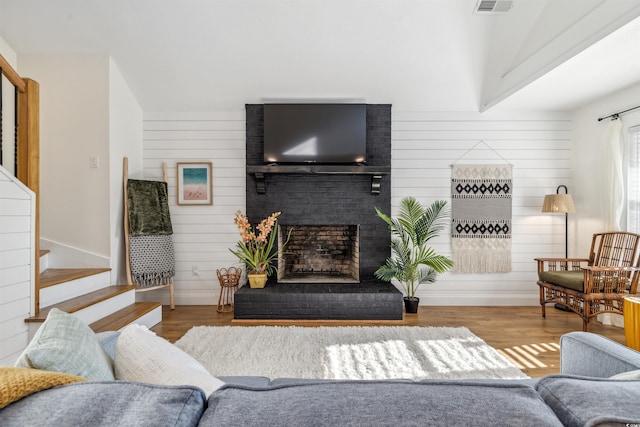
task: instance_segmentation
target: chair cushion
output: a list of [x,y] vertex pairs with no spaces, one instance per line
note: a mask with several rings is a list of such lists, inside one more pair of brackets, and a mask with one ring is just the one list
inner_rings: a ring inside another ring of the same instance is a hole
[[578,270],[574,271],[544,271],[539,273],[539,280],[577,291],[582,292],[584,291],[584,274],[582,270]]
[[540,379],[536,388],[546,403],[555,413],[565,426],[628,425],[640,423],[640,406],[636,404],[640,399],[640,381],[626,380],[615,380],[595,378],[554,375]]

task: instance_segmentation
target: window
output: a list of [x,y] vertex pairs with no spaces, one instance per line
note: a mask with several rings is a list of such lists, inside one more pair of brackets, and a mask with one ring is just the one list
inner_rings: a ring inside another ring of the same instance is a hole
[[630,146],[629,153],[628,183],[627,202],[627,229],[629,232],[640,233],[640,124],[629,129],[630,134],[629,139]]

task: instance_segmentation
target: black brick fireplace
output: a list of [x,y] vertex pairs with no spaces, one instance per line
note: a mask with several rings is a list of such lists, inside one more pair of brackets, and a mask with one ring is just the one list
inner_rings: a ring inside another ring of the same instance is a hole
[[[290,227],[296,233],[308,227],[306,235],[296,236],[290,243],[297,254],[287,259],[279,258],[279,277],[270,277],[265,289],[240,288],[235,295],[235,319],[402,319],[402,295],[393,285],[375,280],[374,273],[390,254],[390,235],[386,224],[376,216],[375,206],[390,213],[391,203],[391,105],[366,105],[367,137],[367,166],[266,166],[263,161],[263,104],[246,105],[246,161],[247,165],[246,210],[250,221],[254,223],[280,210],[279,222],[287,234]],[[309,242],[318,238],[325,242]]]

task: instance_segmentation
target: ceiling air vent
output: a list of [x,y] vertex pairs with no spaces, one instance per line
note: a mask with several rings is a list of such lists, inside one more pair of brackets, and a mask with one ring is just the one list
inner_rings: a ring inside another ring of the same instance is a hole
[[500,14],[508,12],[513,6],[514,0],[478,0],[473,14]]

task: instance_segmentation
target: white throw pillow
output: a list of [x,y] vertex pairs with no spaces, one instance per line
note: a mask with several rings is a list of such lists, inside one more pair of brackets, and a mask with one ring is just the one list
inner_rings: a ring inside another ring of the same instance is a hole
[[116,380],[121,380],[142,382],[165,385],[191,385],[199,387],[204,390],[207,396],[224,384],[223,382],[213,376],[195,359],[145,327],[135,324],[126,327],[121,333],[116,345],[114,363]]
[[633,370],[631,371],[623,372],[610,377],[610,379],[629,380],[640,380],[640,370]]

